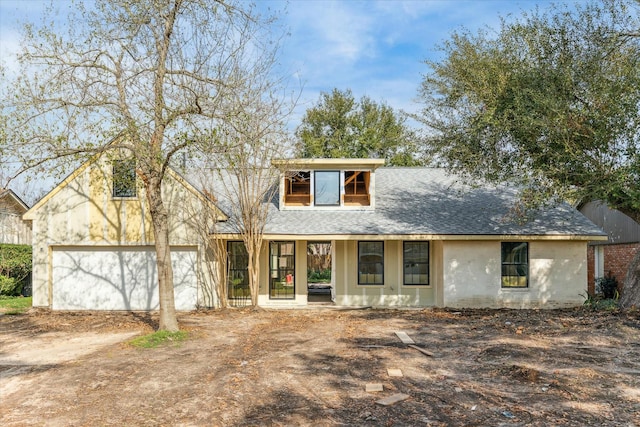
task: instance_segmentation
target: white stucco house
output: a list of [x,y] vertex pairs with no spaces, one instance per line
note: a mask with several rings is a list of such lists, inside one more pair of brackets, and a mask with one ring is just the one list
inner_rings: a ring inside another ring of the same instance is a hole
[[[269,213],[261,256],[259,305],[269,307],[305,307],[311,302],[307,271],[309,243],[330,244],[331,258],[330,303],[341,306],[422,307],[556,308],[581,305],[587,288],[587,242],[606,238],[602,231],[569,205],[559,205],[535,213],[527,223],[510,214],[517,194],[507,187],[468,186],[439,168],[387,168],[377,159],[289,159],[272,162],[279,172],[277,197],[267,201]],[[83,165],[24,215],[33,225],[34,246],[33,305],[62,309],[96,309],[153,310],[158,305],[149,217],[142,191],[119,191],[112,178],[118,167],[103,160]],[[215,194],[217,223],[216,234],[208,238],[222,239],[227,248],[226,259],[213,260],[203,249],[202,237],[193,231],[192,213],[185,212],[188,200],[203,198],[196,188],[172,171],[166,180],[167,202],[171,216],[171,237],[178,309],[188,310],[198,306],[218,305],[208,277],[211,265],[228,271],[228,298],[232,304],[246,298],[247,268],[244,246],[232,227],[225,199]]]

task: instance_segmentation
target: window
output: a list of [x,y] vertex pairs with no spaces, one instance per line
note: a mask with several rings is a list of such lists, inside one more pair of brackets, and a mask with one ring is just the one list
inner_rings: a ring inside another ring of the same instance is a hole
[[228,299],[245,299],[250,298],[249,280],[248,273],[248,256],[244,242],[240,241],[230,241],[227,243],[228,263]]
[[310,203],[311,188],[310,181],[310,172],[306,171],[289,171],[285,179],[285,203],[289,205],[293,205],[308,206]]
[[344,201],[345,205],[366,206],[370,205],[369,187],[370,179],[370,171],[345,171],[344,185],[345,189]]
[[509,288],[524,288],[528,287],[528,277],[529,273],[528,262],[528,243],[524,242],[503,242],[501,245],[501,267],[502,271],[501,275],[502,287]]
[[384,284],[384,242],[377,241],[375,242],[358,242],[358,284],[363,285],[380,285]]
[[134,159],[129,159],[125,160],[117,160],[113,162],[113,197],[122,198],[133,198],[137,196],[136,179],[136,172],[135,170],[136,164]]
[[340,171],[315,171],[315,205],[320,206],[340,206]]
[[429,242],[404,242],[403,251],[404,273],[404,285],[429,285]]
[[295,258],[294,254],[295,244],[292,240],[285,242],[270,242],[270,298],[275,299],[295,299]]

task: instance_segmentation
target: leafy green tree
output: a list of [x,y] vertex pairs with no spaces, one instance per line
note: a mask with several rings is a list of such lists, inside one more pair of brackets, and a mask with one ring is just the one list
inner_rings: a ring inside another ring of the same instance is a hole
[[175,311],[173,275],[169,242],[168,212],[161,187],[168,167],[176,153],[200,149],[201,143],[209,144],[224,123],[245,113],[252,100],[242,96],[255,87],[264,87],[265,76],[270,76],[278,48],[278,40],[272,37],[273,19],[258,14],[252,5],[236,0],[112,0],[92,3],[75,2],[64,32],[51,25],[27,26],[20,60],[24,67],[19,78],[2,102],[6,139],[0,150],[1,162],[12,161],[23,165],[16,173],[35,168],[65,166],[70,155],[85,158],[94,154],[124,150],[135,157],[136,174],[144,187],[153,227],[158,271],[161,330],[175,331],[179,329]]
[[[443,60],[426,62],[431,71],[423,78],[420,95],[425,107],[417,117],[429,130],[428,151],[445,165],[473,179],[512,183],[522,187],[522,206],[535,207],[558,200],[601,200],[640,222],[640,3],[622,0],[606,0],[574,5],[561,5],[546,13],[537,10],[512,21],[503,20],[495,37],[485,31],[474,34],[464,30],[455,33],[442,45]],[[634,301],[623,299],[622,303],[640,305],[640,285],[637,278],[640,261],[639,252],[630,268],[625,288],[627,296],[635,295]]]
[[424,160],[419,156],[414,132],[405,123],[405,119],[397,115],[389,105],[379,104],[365,96],[358,103],[350,90],[342,91],[334,88],[331,93],[322,93],[317,104],[307,110],[297,131],[297,155],[304,158],[384,158],[389,165],[400,166],[420,165]]

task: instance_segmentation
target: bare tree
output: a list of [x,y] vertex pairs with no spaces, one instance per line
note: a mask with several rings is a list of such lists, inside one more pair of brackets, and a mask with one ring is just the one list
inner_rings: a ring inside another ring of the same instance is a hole
[[[198,233],[204,248],[205,260],[201,264],[204,268],[198,269],[201,285],[200,296],[204,306],[209,307],[227,308],[227,300],[227,255],[225,241],[218,238],[219,222],[223,222],[226,218],[224,213],[219,211],[216,205],[217,199],[208,191],[204,189],[204,197],[191,199],[192,202],[183,207],[187,213],[186,220],[190,222],[191,228]],[[207,174],[198,174],[195,181],[201,189],[212,188],[212,177]]]
[[158,267],[160,310],[160,329],[174,331],[179,329],[175,311],[167,209],[163,200],[161,185],[171,161],[178,152],[196,147],[198,143],[217,134],[214,129],[228,128],[226,120],[241,121],[232,115],[243,110],[233,107],[244,87],[257,77],[270,74],[279,40],[272,37],[273,19],[259,15],[253,7],[238,0],[113,0],[86,7],[81,3],[76,3],[64,33],[53,26],[27,26],[20,62],[24,66],[9,98],[4,98],[2,115],[7,118],[5,141],[0,152],[3,159],[19,163],[16,174],[29,169],[65,165],[59,159],[116,150],[127,150],[135,159],[136,174],[143,184],[151,215]]
[[248,257],[249,286],[252,306],[256,306],[258,302],[260,269],[260,255],[263,245],[263,234],[278,186],[278,170],[271,165],[272,159],[283,158],[291,150],[292,144],[291,137],[286,128],[286,121],[293,109],[297,98],[288,96],[280,82],[267,79],[256,78],[245,91],[236,93],[236,99],[233,103],[235,110],[217,131],[214,145],[208,148],[202,147],[200,152],[206,154],[200,158],[206,170],[211,170],[214,181],[206,190],[214,196],[222,208],[229,216],[229,220],[224,224],[220,224],[212,237],[219,241],[224,235],[239,236],[244,243]]

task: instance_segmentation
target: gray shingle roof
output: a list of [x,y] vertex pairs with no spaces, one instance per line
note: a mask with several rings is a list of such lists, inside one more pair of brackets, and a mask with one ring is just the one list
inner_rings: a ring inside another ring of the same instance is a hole
[[465,185],[442,169],[430,168],[379,168],[375,174],[375,211],[315,210],[294,210],[279,211],[276,201],[271,203],[268,222],[265,229],[265,234],[300,235],[426,235],[545,235],[600,236],[604,233],[580,213],[566,203],[534,213],[530,221],[525,223],[509,214],[517,198],[516,191],[507,188],[485,187],[476,188]]

